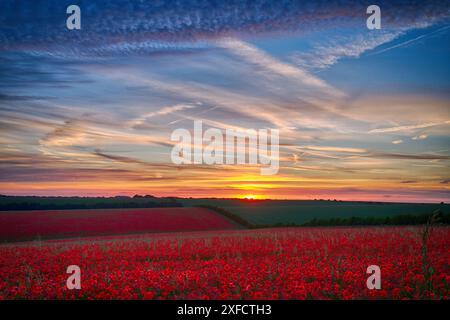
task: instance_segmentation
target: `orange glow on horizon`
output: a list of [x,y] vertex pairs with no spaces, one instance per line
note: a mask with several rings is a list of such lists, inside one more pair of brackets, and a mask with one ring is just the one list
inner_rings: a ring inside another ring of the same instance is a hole
[[266,199],[266,197],[262,195],[251,194],[248,194],[244,195],[239,195],[235,197],[239,199],[254,200],[261,200]]

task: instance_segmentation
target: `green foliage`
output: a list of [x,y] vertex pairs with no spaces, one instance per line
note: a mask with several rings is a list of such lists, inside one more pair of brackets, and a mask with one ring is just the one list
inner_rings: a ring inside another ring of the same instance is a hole
[[[385,225],[426,225],[432,214],[424,215],[402,215],[387,217],[357,217],[343,218],[321,219],[313,219],[310,221],[302,224],[302,226],[362,226]],[[439,222],[442,224],[450,224],[450,214],[446,214],[440,213],[439,218]]]

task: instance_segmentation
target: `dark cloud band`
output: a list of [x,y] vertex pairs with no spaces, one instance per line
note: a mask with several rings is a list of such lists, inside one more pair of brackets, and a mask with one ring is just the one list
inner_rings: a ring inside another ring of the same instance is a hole
[[[29,52],[52,54],[57,56],[78,55],[108,56],[117,53],[173,51],[202,49],[206,46],[201,41],[224,36],[237,35],[261,35],[282,32],[300,32],[344,26],[358,26],[365,27],[367,1],[286,1],[258,0],[247,2],[238,0],[232,1],[204,1],[196,0],[174,1],[166,0],[141,2],[120,0],[94,2],[85,0],[77,1],[82,13],[82,30],[70,31],[65,27],[67,15],[66,8],[74,2],[70,0],[47,0],[21,1],[5,0],[0,3],[0,50],[21,50]],[[404,27],[414,24],[422,24],[449,16],[450,1],[377,1],[378,6],[382,7],[384,27]]]

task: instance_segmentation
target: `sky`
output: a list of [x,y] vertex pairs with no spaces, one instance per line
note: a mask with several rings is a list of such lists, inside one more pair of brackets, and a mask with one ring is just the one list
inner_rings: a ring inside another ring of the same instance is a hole
[[[209,1],[205,0],[103,1],[48,0],[22,1],[1,0],[0,5],[0,195],[58,195],[103,196],[145,194],[187,197],[241,197],[291,199],[327,199],[408,202],[450,202],[450,1]],[[260,176],[260,165],[237,165],[173,164],[170,156],[174,143],[169,137],[176,128],[192,130],[194,120],[202,120],[206,128],[278,129],[280,139],[279,172],[271,176]],[[66,8],[73,3],[81,8],[81,30],[68,30]],[[381,29],[368,30],[366,8],[373,3],[381,8]]]

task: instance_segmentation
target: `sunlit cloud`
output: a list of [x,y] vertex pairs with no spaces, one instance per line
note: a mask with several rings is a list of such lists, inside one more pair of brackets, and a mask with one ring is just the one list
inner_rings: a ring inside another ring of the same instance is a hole
[[450,124],[450,120],[446,120],[448,121],[439,122],[423,123],[421,124],[409,125],[392,127],[375,129],[369,131],[369,133],[389,133],[403,131],[411,131],[417,129],[429,128],[430,127],[444,125]]
[[428,135],[426,134],[422,134],[415,136],[410,139],[414,140],[424,140],[428,138]]
[[183,104],[179,104],[177,105],[171,106],[163,108],[157,111],[147,113],[138,118],[132,120],[128,122],[128,126],[133,127],[138,127],[145,123],[145,121],[149,119],[154,117],[166,115],[176,112],[193,108],[197,107],[194,105]]
[[342,153],[340,152],[347,153],[366,153],[367,151],[368,150],[359,148],[341,147],[321,146],[306,146],[300,148],[308,150],[324,151],[328,151]]

